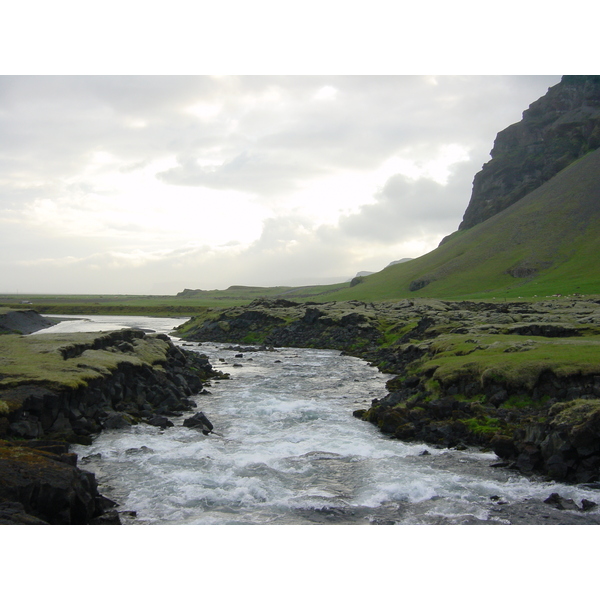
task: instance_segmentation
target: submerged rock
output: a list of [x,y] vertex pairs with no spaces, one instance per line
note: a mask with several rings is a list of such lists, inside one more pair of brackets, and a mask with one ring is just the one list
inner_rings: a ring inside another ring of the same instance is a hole
[[561,496],[557,493],[553,493],[543,502],[550,505],[551,505],[560,510],[581,510],[575,502],[571,499],[566,499]]

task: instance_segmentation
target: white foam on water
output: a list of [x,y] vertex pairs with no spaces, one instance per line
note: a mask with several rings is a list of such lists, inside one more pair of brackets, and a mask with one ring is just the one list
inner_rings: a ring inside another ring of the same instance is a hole
[[[207,415],[222,438],[181,427],[182,417],[173,419],[177,426],[165,430],[143,425],[99,435],[92,446],[75,448],[81,458],[90,457],[86,468],[97,472],[104,494],[121,502],[120,510],[137,510],[138,523],[224,524],[229,523],[307,523],[306,512],[325,508],[379,510],[388,506],[404,510],[402,523],[458,523],[470,520],[502,522],[490,512],[490,497],[497,496],[512,503],[527,498],[545,499],[554,491],[579,503],[584,497],[600,504],[600,492],[554,483],[536,482],[517,475],[501,474],[487,465],[497,458],[489,453],[438,450],[423,444],[406,444],[383,435],[372,425],[351,417],[357,405],[369,406],[371,399],[384,396],[387,377],[358,359],[340,356],[338,352],[318,350],[283,350],[275,352],[245,352],[243,358],[234,358],[237,352],[216,344],[202,344],[196,351],[208,354],[213,365],[231,373],[231,378],[210,386],[211,395],[195,397],[199,409]],[[218,358],[243,364],[242,368],[220,366]]]

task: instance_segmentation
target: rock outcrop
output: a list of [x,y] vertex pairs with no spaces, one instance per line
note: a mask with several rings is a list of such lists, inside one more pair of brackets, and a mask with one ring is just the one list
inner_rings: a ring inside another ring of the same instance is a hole
[[513,204],[551,178],[567,166],[585,154],[600,147],[600,76],[564,76],[560,83],[549,89],[546,95],[531,104],[528,110],[524,111],[522,120],[497,134],[490,160],[474,178],[472,195],[459,229],[464,230],[484,221]]
[[72,464],[74,457],[66,452],[58,453],[55,447],[50,452],[0,440],[0,524],[59,524],[64,525],[77,524],[119,524],[119,518],[115,511],[109,510],[115,504],[99,494],[95,477],[92,473],[81,470]]
[[247,306],[218,311],[212,318],[206,319],[202,318],[192,319],[191,323],[198,322],[198,327],[182,335],[192,341],[209,341],[243,343],[258,343],[270,346],[291,346],[332,348],[343,350],[350,350],[356,345],[375,344],[382,336],[369,313],[362,310],[366,305],[360,302],[332,303],[321,305],[310,303],[303,304],[283,299],[257,299]]
[[213,369],[206,356],[177,348],[166,335],[148,336],[140,330],[123,330],[80,339],[73,335],[73,342],[55,350],[67,371],[96,369],[96,376],[74,386],[60,385],[60,379],[36,382],[0,379],[0,439],[0,475],[0,524],[116,524],[120,522],[113,503],[98,493],[95,475],[77,468],[77,456],[69,451],[69,443],[91,443],[91,436],[105,429],[127,428],[136,423],[144,423],[163,428],[173,425],[166,417],[192,410],[197,405],[188,397],[203,391],[203,385],[209,378],[225,376]]
[[[156,416],[168,416],[195,408],[195,404],[188,396],[202,392],[204,380],[222,375],[213,369],[206,356],[178,348],[164,335],[153,336],[164,343],[164,359],[154,365],[133,363],[126,360],[117,363],[116,368],[75,388],[58,388],[27,383],[0,390],[0,401],[9,408],[0,415],[0,435],[31,439],[43,437],[64,440],[77,443],[85,443],[89,436],[102,430],[128,427],[135,422],[150,422]],[[65,360],[75,360],[89,349],[110,351],[127,356],[134,351],[133,341],[147,338],[141,330],[124,330],[101,335],[91,342],[71,345],[61,350]]]

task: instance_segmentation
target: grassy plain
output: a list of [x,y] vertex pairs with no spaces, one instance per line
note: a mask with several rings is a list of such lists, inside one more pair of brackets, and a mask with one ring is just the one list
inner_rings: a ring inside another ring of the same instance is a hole
[[350,286],[346,283],[325,286],[281,287],[232,286],[226,290],[198,291],[192,294],[167,296],[155,295],[51,295],[40,294],[28,295],[0,295],[0,309],[18,309],[31,308],[42,314],[64,314],[68,315],[83,314],[172,316],[193,316],[202,314],[209,307],[223,307],[244,306],[258,298],[287,298],[299,302],[310,301],[319,301],[323,296],[331,294]]

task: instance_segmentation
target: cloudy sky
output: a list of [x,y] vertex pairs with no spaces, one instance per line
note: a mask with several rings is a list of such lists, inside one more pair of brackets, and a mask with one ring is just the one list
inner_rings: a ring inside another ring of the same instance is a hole
[[346,280],[360,271],[378,271],[394,260],[421,255],[435,248],[443,237],[457,229],[469,200],[474,175],[488,159],[496,133],[521,118],[522,111],[560,80],[560,76],[0,76],[0,293],[78,293],[173,294],[185,288],[222,289],[232,285],[298,285]]

